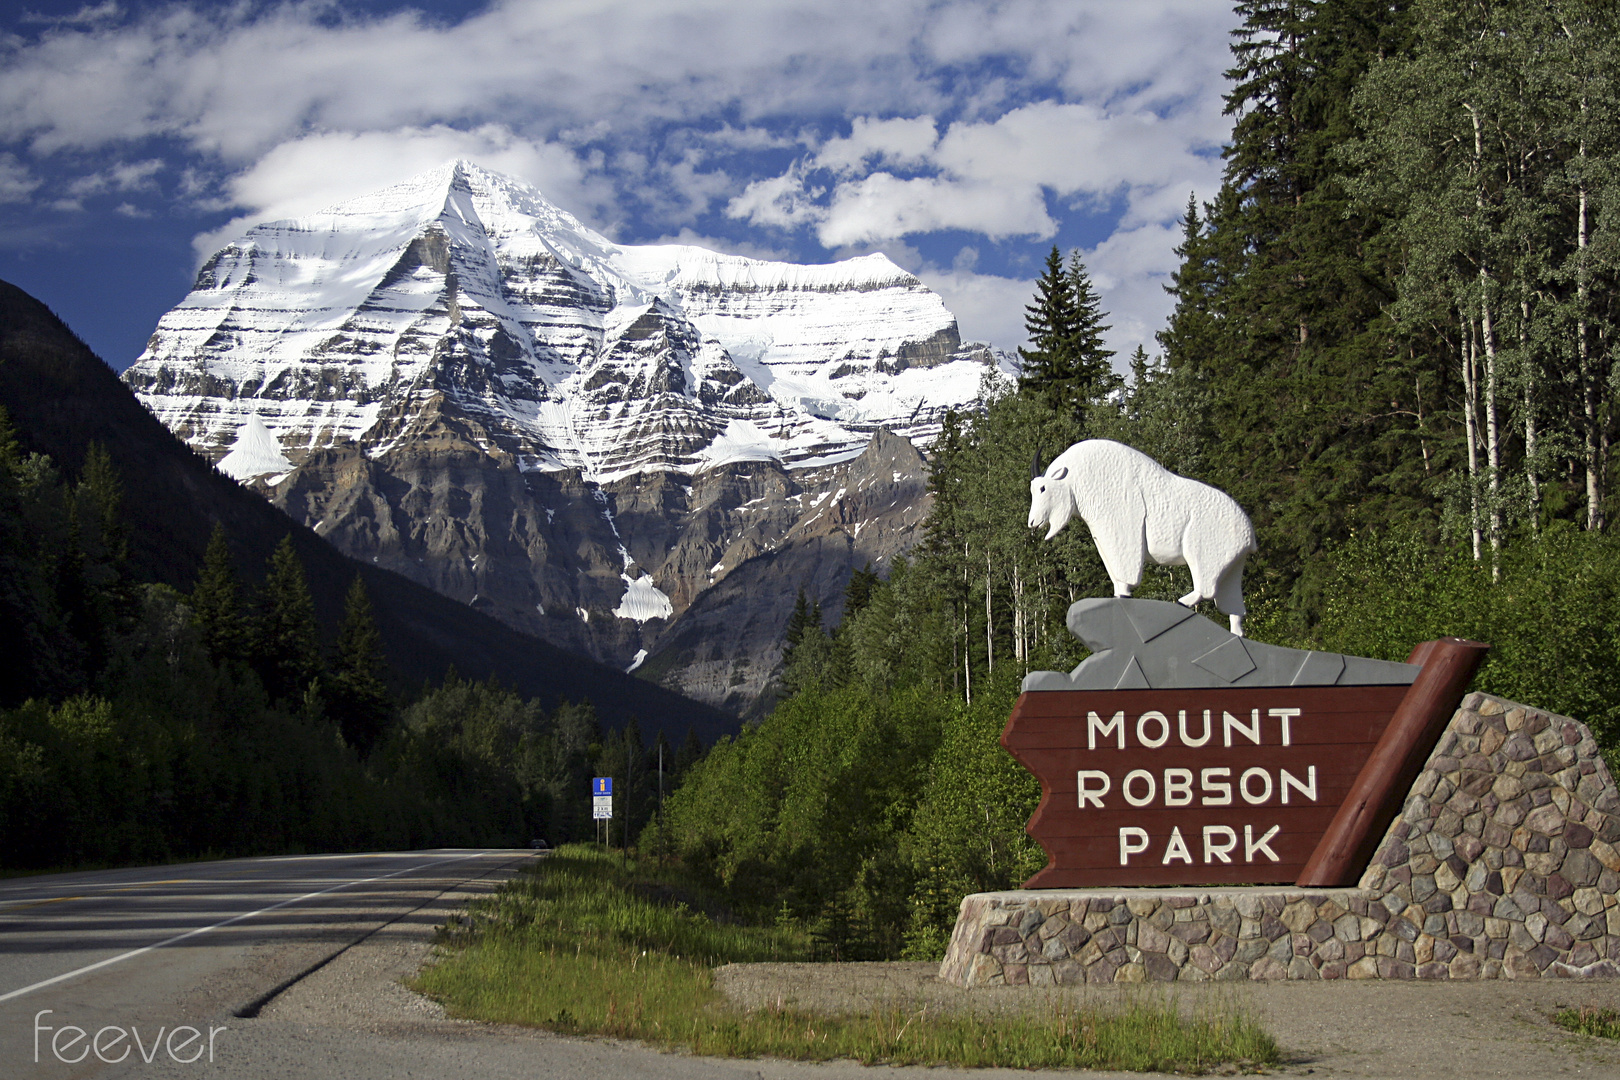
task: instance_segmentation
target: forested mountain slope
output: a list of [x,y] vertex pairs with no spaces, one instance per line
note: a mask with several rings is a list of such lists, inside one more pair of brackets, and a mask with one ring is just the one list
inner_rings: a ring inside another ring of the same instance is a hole
[[591,700],[605,724],[616,727],[636,716],[648,732],[663,728],[677,741],[690,725],[707,741],[735,726],[727,716],[694,701],[539,641],[388,571],[351,560],[256,495],[221,474],[174,437],[134,397],[111,370],[43,305],[9,283],[0,282],[0,399],[20,433],[24,450],[48,454],[65,473],[76,474],[83,466],[90,443],[99,443],[109,453],[124,488],[123,509],[129,536],[128,573],[134,580],[160,582],[188,592],[196,581],[213,525],[224,527],[239,577],[256,582],[273,550],[287,536],[305,567],[323,633],[330,641],[342,612],[344,596],[358,573],[371,597],[385,652],[400,686],[419,687],[424,680],[441,680],[452,666],[464,676],[480,679],[490,676],[549,707],[563,700]]

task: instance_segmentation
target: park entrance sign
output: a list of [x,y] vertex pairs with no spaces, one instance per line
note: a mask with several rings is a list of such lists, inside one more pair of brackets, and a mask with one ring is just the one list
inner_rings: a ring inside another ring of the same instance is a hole
[[1486,647],[1452,638],[1422,644],[1405,664],[1272,646],[1239,637],[1177,604],[1118,597],[1082,601],[1070,607],[1069,627],[1093,652],[1073,673],[1036,672],[1029,675],[1002,737],[1002,745],[1041,781],[1042,799],[1026,830],[1047,850],[1049,865],[1024,884],[1026,888],[1250,884],[1344,885],[1356,879],[1468,685]]

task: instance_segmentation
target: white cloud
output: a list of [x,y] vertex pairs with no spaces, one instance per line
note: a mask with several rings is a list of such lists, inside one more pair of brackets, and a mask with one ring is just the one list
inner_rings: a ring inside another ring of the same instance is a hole
[[560,206],[586,214],[606,195],[591,188],[579,159],[567,147],[521,139],[504,127],[491,124],[465,132],[442,126],[386,132],[315,134],[278,145],[249,168],[226,180],[227,204],[246,211],[222,227],[193,238],[200,260],[259,222],[302,216],[405,180],[452,159],[465,158],[532,183]]
[[122,192],[149,190],[155,187],[153,177],[164,169],[164,162],[158,159],[148,159],[143,161],[119,163],[108,168],[76,179],[69,184],[66,189],[70,195],[79,198],[111,191]]
[[936,124],[931,115],[912,118],[872,119],[868,117],[855,117],[850,136],[833,138],[822,145],[816,156],[816,166],[842,173],[865,171],[867,162],[898,168],[914,167],[926,164],[938,138]]
[[0,203],[25,202],[29,197],[42,183],[27,166],[18,161],[14,155],[4,152],[0,157]]
[[792,228],[821,221],[826,217],[826,210],[814,202],[825,189],[806,186],[799,168],[795,167],[783,175],[749,183],[742,193],[729,202],[726,213],[733,218],[745,219],[756,225]]
[[[903,239],[951,229],[1002,241],[1052,239],[1074,213],[1121,208],[1117,233],[1087,253],[1115,322],[1114,346],[1125,352],[1159,325],[1168,303],[1158,290],[1189,189],[1208,198],[1218,181],[1229,6],[1201,0],[509,0],[497,0],[458,22],[434,21],[410,9],[379,16],[350,13],[326,0],[224,5],[181,0],[127,14],[110,0],[6,42],[0,70],[0,144],[35,158],[0,153],[0,202],[41,199],[39,172],[70,169],[89,154],[145,159],[161,144],[177,200],[240,212],[229,224],[195,241],[207,251],[257,221],[300,214],[403,179],[455,156],[527,179],[600,229],[635,220],[641,229],[686,237],[714,207],[754,226],[786,231],[764,242],[781,246],[897,245]],[[951,270],[922,270],[962,318],[964,333],[1008,348],[1022,342],[1022,310],[1033,284],[960,261]],[[154,182],[114,168],[46,186],[59,208],[81,209],[83,196]]]
[[965,341],[984,341],[1011,354],[1027,340],[1023,322],[1024,308],[1034,293],[1035,281],[975,273],[967,269],[945,269],[925,267],[915,271],[920,279],[942,297],[948,309],[957,316],[960,333]]
[[[982,233],[996,240],[1023,235],[1041,240],[1055,235],[1058,225],[1046,206],[1048,193],[1060,199],[1102,202],[1122,193],[1127,205],[1120,226],[1129,229],[1173,219],[1181,213],[1188,190],[1212,193],[1220,175],[1213,144],[1191,117],[1164,119],[1149,111],[1116,114],[1090,105],[1042,102],[1015,109],[992,121],[954,123],[937,142],[923,136],[934,128],[929,116],[910,121],[857,122],[851,138],[830,141],[812,163],[828,164],[841,172],[825,205],[807,179],[810,172],[802,163],[769,180],[756,181],[728,206],[728,213],[757,225],[787,227],[814,224],[821,244],[829,248],[949,229]],[[937,175],[900,177],[886,170],[851,177],[865,162],[904,155],[906,166],[933,169]]]
[[933,177],[901,179],[883,171],[836,187],[831,204],[817,226],[818,239],[827,247],[878,241],[947,229],[959,229],[982,233],[994,239],[1021,236],[1048,237],[1054,233],[1057,225],[1047,213],[1038,184],[999,185],[974,178],[961,180]]
[[1163,327],[1173,307],[1173,299],[1163,289],[1178,264],[1172,248],[1181,241],[1181,227],[1174,222],[1153,224],[1117,231],[1082,257],[1109,314],[1112,329],[1105,337],[1116,354],[1114,361],[1117,370],[1127,370],[1129,353],[1140,343],[1151,353],[1157,350],[1154,334]]

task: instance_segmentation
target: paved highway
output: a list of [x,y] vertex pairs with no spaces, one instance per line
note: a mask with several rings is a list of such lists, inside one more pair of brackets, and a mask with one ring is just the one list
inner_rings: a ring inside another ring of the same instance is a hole
[[1000,1070],[903,1069],[695,1058],[612,1041],[567,1038],[529,1029],[456,1021],[400,985],[427,958],[432,927],[535,856],[530,851],[439,851],[252,859],[0,880],[0,1078],[211,1078],[238,1080],[629,1080],[646,1077],[692,1080],[933,1080],[1028,1076]]
[[133,1075],[158,1066],[188,1066],[185,1073],[221,1075],[247,1075],[227,1066],[253,1016],[273,994],[380,928],[411,920],[444,894],[508,875],[532,852],[443,850],[399,853],[266,858],[0,880],[0,1077],[37,1076],[41,1078]]

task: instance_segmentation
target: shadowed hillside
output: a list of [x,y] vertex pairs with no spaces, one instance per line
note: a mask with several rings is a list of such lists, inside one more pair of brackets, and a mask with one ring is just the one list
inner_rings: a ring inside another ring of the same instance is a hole
[[303,526],[215,470],[176,439],[141,406],[107,366],[41,303],[9,283],[0,282],[0,401],[10,412],[26,450],[47,454],[69,475],[81,469],[90,442],[105,446],[121,476],[125,492],[124,515],[130,533],[129,572],[135,579],[166,583],[184,591],[193,586],[213,524],[224,526],[241,578],[257,583],[272,550],[288,534],[305,566],[324,635],[330,640],[341,616],[345,592],[359,572],[371,596],[387,655],[402,688],[440,679],[451,666],[471,679],[491,676],[552,708],[559,700],[590,700],[607,726],[618,727],[634,715],[648,734],[661,727],[677,742],[690,725],[708,743],[737,722],[711,708],[523,634],[395,574],[348,559]]

